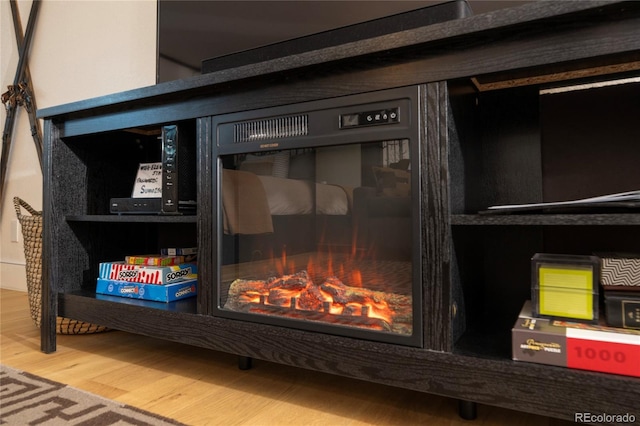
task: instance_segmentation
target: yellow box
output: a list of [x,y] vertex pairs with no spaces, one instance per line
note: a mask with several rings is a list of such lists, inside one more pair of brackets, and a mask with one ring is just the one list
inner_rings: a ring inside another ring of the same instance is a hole
[[563,255],[538,253],[532,257],[532,290],[533,312],[534,316],[552,318],[563,318],[587,321],[598,321],[598,282],[600,274],[600,258],[593,256]]

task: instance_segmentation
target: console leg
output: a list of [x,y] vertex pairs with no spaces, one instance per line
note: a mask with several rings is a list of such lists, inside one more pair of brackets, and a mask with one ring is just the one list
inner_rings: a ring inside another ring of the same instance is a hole
[[463,400],[458,400],[458,413],[461,418],[467,420],[475,420],[477,416],[477,405],[475,402]]
[[252,357],[240,356],[238,358],[238,366],[240,370],[248,370],[252,368]]

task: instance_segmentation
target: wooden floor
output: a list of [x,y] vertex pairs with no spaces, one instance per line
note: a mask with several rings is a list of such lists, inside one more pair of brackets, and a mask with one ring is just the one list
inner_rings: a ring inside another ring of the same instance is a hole
[[457,402],[450,399],[254,360],[253,369],[244,371],[238,369],[237,356],[144,337],[117,331],[93,335],[68,336],[58,335],[58,352],[47,355],[40,352],[39,331],[30,320],[26,293],[0,289],[1,331],[0,360],[3,364],[193,425],[458,425],[561,426],[569,422],[480,405],[476,421],[461,420],[457,414]]

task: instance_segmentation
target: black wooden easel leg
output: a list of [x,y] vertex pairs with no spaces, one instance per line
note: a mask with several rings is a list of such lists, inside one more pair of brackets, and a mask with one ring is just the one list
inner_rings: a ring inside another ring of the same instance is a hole
[[238,366],[240,370],[248,370],[252,368],[252,357],[240,356],[238,358]]
[[461,418],[467,420],[475,420],[477,417],[477,405],[475,402],[463,400],[458,400],[458,413]]
[[[2,136],[2,155],[0,158],[0,204],[4,196],[5,183],[12,137],[18,105],[22,105],[18,86],[28,87],[23,82],[24,77],[28,74],[27,60],[35,24],[41,0],[33,0],[25,35],[22,35],[22,29],[16,0],[11,0],[10,4],[11,8],[19,57],[13,84],[8,91],[2,94],[2,103],[6,105],[7,113]],[[42,139],[40,138],[39,146],[37,146],[41,169],[42,167]],[[32,109],[33,113],[33,117],[35,117],[35,109]]]

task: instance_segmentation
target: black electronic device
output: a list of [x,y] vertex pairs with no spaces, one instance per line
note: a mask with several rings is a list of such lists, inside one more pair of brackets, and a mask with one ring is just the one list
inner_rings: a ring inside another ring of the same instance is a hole
[[[163,214],[162,207],[162,198],[138,198],[126,197],[124,198],[111,198],[110,203],[110,213],[115,214]],[[182,214],[195,214],[197,206],[196,201],[179,201],[178,204],[177,211]]]
[[179,176],[176,167],[177,161],[179,157],[178,150],[178,125],[169,125],[162,128],[162,210],[166,213],[177,213],[178,202]]
[[168,214],[193,213],[197,204],[196,169],[195,131],[189,126],[179,124],[163,125],[162,132],[162,198],[161,213]]
[[110,199],[110,213],[115,214],[195,214],[197,206],[195,127],[183,123],[163,125],[161,129],[161,141],[160,154],[162,171],[161,178],[160,196],[143,198],[131,197],[118,197]]
[[158,214],[161,210],[161,198],[135,198],[127,197],[125,198],[111,198],[110,203],[110,212],[113,214]]
[[433,5],[349,25],[313,34],[303,35],[291,39],[251,48],[237,52],[207,59],[202,62],[202,73],[206,74],[260,62],[274,60],[307,52],[324,49],[374,38],[381,36],[471,16],[473,12],[468,2],[464,0],[452,0]]

